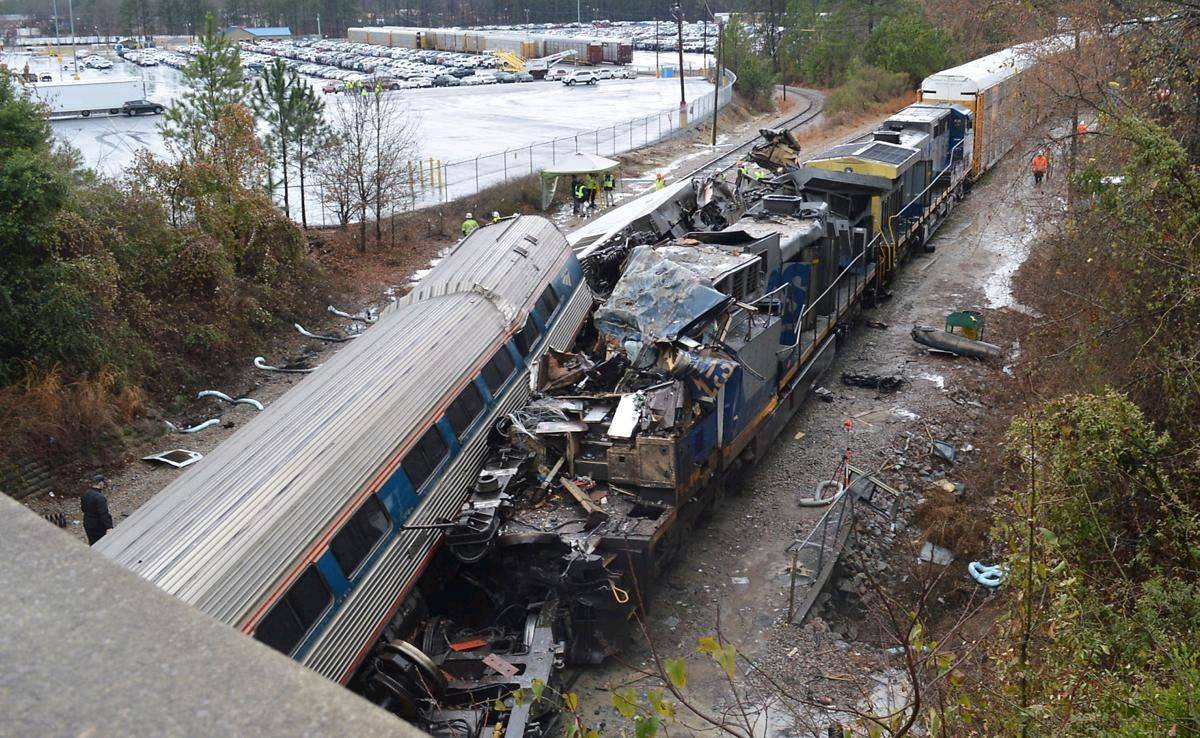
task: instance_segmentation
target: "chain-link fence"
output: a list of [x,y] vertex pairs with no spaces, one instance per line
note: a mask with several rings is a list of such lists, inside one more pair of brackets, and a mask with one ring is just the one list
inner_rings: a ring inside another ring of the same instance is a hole
[[[472,195],[490,187],[535,174],[564,157],[580,152],[606,156],[612,156],[671,139],[711,120],[714,106],[723,107],[731,100],[735,75],[727,70],[723,76],[720,89],[711,91],[689,102],[682,118],[678,107],[593,130],[452,162],[445,162],[429,159],[407,162],[407,177],[413,196],[406,199],[408,207],[417,208]],[[340,224],[336,209],[330,205],[320,185],[311,182],[303,189],[309,226],[334,226]],[[300,187],[293,182],[289,187],[291,216],[300,220]],[[398,209],[390,208],[383,214],[392,215]]]

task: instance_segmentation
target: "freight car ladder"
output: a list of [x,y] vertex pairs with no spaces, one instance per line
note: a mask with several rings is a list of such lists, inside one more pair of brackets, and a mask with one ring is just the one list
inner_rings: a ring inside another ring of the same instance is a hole
[[524,60],[520,57],[512,52],[501,50],[491,50],[490,54],[501,60],[506,66],[506,70],[515,73],[520,73],[526,71],[526,65]]

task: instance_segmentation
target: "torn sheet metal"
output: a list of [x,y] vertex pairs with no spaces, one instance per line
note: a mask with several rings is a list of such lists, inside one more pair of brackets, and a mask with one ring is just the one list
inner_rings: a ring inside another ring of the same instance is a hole
[[644,403],[644,399],[641,393],[623,395],[614,414],[613,420],[607,433],[610,437],[619,438],[631,438],[640,421],[641,415],[641,407]]
[[687,351],[680,349],[674,349],[663,356],[662,364],[672,377],[687,377],[695,389],[702,394],[713,397],[730,379],[739,365],[736,360],[716,355],[711,351]]
[[634,249],[624,272],[607,301],[595,312],[594,323],[602,335],[622,346],[628,342],[652,343],[671,341],[731,302],[732,298],[712,288],[702,276],[658,254],[652,247],[640,246]]
[[534,433],[538,435],[579,432],[585,432],[589,429],[587,423],[576,421],[546,421],[537,423],[534,429]]
[[201,453],[185,449],[178,448],[172,450],[142,457],[142,461],[157,463],[161,463],[175,468],[181,469],[195,463],[203,458]]
[[543,392],[550,392],[572,386],[585,378],[589,370],[593,368],[594,364],[586,355],[578,353],[561,352],[551,348],[541,355],[537,373],[538,383],[537,390]]

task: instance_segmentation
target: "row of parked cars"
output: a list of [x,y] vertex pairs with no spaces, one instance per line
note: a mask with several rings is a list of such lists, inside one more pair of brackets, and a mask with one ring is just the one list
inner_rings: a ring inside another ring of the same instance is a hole
[[475,72],[456,69],[431,77],[418,77],[403,80],[375,75],[363,75],[361,79],[353,79],[339,83],[329,82],[322,86],[323,93],[333,93],[356,90],[363,86],[371,86],[378,85],[384,89],[395,90],[440,87],[451,87],[524,82],[532,82],[536,79],[528,73],[515,74],[501,71],[481,71]]
[[[533,31],[591,38],[617,38],[628,41],[638,50],[676,51],[677,28],[673,21],[645,21],[599,21],[594,23],[564,24],[535,24],[528,28]],[[685,22],[683,26],[683,51],[701,53],[707,50],[710,54],[715,51],[717,39],[717,25],[713,22]],[[525,25],[515,26],[485,26],[482,30],[500,30],[521,31],[527,29]]]
[[429,50],[386,47],[331,39],[309,41],[305,40],[254,43],[242,42],[243,57],[281,58],[299,73],[321,78],[353,82],[384,79],[399,82],[424,79],[433,80],[442,75],[463,79],[475,73],[498,70],[503,64],[499,59],[491,56]]
[[143,67],[150,67],[162,65],[180,69],[188,63],[190,54],[194,54],[200,48],[196,46],[183,46],[176,51],[172,51],[154,47],[136,50],[125,48],[118,49],[117,54],[125,61]]

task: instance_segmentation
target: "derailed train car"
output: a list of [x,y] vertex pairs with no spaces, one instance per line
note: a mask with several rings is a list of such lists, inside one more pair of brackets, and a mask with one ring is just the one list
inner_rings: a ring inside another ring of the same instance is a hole
[[337,681],[347,681],[409,595],[440,541],[438,522],[457,514],[475,482],[494,422],[524,404],[529,395],[528,369],[546,349],[569,347],[593,300],[563,236],[546,220],[524,217],[486,228],[461,242],[419,287],[382,315],[372,327],[152,499],[95,546],[97,550],[187,602]]
[[620,649],[636,609],[697,518],[731,490],[803,403],[860,309],[882,298],[904,258],[921,249],[981,168],[973,108],[954,102],[922,102],[896,114],[869,136],[812,156],[762,157],[770,178],[684,182],[616,210],[568,241],[548,220],[526,216],[482,228],[467,238],[373,326],[100,541],[96,549],[192,604],[333,679],[339,680],[436,735],[547,736],[559,729],[553,703],[515,697],[538,682],[552,684],[564,663],[595,663]]

